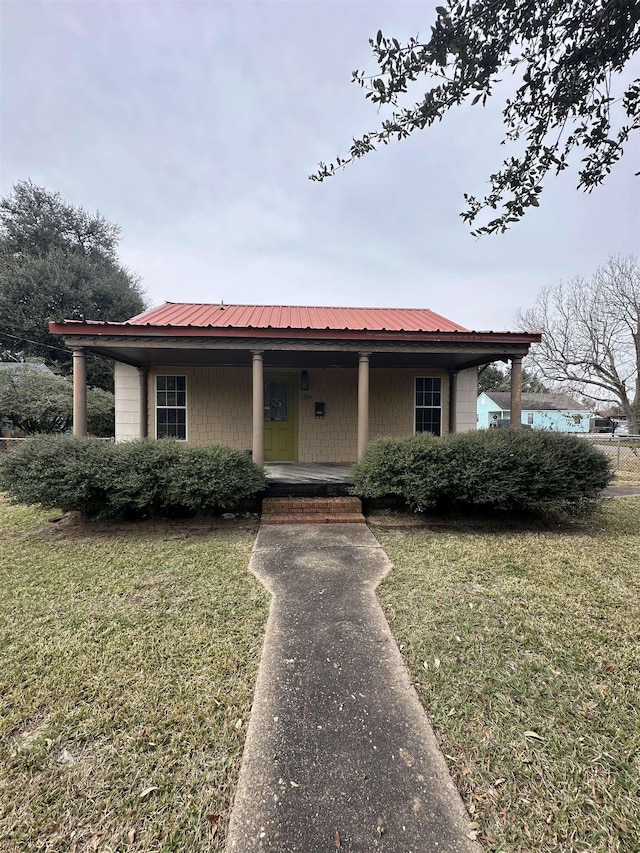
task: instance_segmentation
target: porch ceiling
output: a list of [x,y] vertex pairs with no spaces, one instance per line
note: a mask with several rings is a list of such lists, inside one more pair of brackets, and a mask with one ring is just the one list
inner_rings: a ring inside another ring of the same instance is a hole
[[131,341],[75,338],[66,340],[70,346],[85,348],[87,352],[140,367],[150,367],[155,365],[206,366],[251,366],[252,350],[263,351],[265,368],[298,368],[358,367],[358,352],[370,352],[370,367],[426,367],[459,370],[527,354],[529,347],[528,343],[453,344],[438,342],[423,344],[382,344],[378,342],[359,342],[355,344],[336,343],[333,347],[324,342],[277,342],[255,341],[213,346],[210,340],[194,341]]

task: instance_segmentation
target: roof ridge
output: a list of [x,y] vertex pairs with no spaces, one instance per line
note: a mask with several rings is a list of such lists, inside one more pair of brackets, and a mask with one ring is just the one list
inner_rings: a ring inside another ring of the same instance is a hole
[[156,310],[164,305],[181,306],[187,305],[232,308],[281,308],[333,310],[398,311],[427,311],[444,319],[449,319],[429,308],[419,308],[406,306],[398,307],[370,306],[356,306],[292,304],[268,303],[229,303],[221,301],[197,302],[184,302],[166,301],[159,305],[144,310],[141,314]]

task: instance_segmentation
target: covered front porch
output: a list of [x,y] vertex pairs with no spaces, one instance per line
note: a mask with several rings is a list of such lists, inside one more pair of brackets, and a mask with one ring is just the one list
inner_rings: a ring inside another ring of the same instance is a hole
[[[538,333],[469,331],[426,309],[398,309],[298,308],[282,306],[200,306],[169,303],[122,324],[70,320],[49,326],[52,332],[63,334],[74,355],[74,435],[86,433],[86,354],[100,355],[115,361],[116,440],[170,436],[194,445],[221,444],[250,452],[257,466],[275,462],[351,464],[362,458],[369,440],[382,436],[400,436],[427,431],[437,435],[476,430],[477,368],[497,360],[511,363],[511,406],[513,427],[520,426],[522,360]],[[303,474],[280,469],[282,479]]]

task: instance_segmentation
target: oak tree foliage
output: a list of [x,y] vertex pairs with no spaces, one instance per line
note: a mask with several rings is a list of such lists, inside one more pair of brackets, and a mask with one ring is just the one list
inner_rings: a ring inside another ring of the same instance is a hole
[[[505,158],[500,169],[490,176],[490,189],[483,198],[465,194],[466,208],[460,216],[475,228],[474,235],[501,232],[521,219],[529,207],[538,207],[545,177],[573,167],[578,157],[578,188],[588,191],[599,185],[622,155],[629,136],[640,128],[640,79],[631,80],[625,70],[640,47],[640,0],[448,0],[436,8],[436,19],[427,38],[412,37],[404,43],[379,31],[370,44],[379,71],[373,77],[354,70],[352,80],[360,85],[371,102],[392,112],[376,129],[353,140],[348,156],[320,166],[310,179],[320,181],[392,140],[401,140],[442,120],[448,111],[465,103],[480,109],[494,95],[501,97],[506,87],[496,88],[500,82],[515,79],[515,94],[504,99],[503,114],[505,133],[503,143],[513,152]],[[480,215],[488,214],[486,223],[478,225]]]
[[[37,186],[30,181],[20,181],[14,187],[12,193],[0,200],[0,342],[4,359],[22,359],[39,355],[65,372],[71,371],[71,354],[65,351],[63,338],[49,334],[48,322],[66,319],[125,320],[142,311],[145,305],[139,279],[121,264],[117,255],[119,228],[97,213],[90,213],[63,200],[60,194]],[[110,372],[100,360],[88,359],[89,383],[108,386],[111,380]]]
[[[509,392],[511,388],[511,368],[509,367],[504,370],[493,362],[480,368],[478,372],[478,393],[495,391],[502,392]],[[523,393],[550,393],[549,387],[534,373],[523,367],[521,388]]]
[[[19,430],[27,435],[39,433],[61,433],[70,431],[72,426],[73,404],[73,389],[70,379],[39,369],[42,365],[27,363],[0,367],[0,421],[7,427]],[[114,436],[114,394],[101,388],[87,388],[87,429],[89,434],[101,437]]]

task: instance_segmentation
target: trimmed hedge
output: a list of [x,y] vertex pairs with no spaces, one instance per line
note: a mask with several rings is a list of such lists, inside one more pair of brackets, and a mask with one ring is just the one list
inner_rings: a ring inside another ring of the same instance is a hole
[[246,453],[223,446],[193,447],[168,439],[131,441],[115,444],[88,437],[43,436],[30,438],[0,457],[0,486],[14,503],[37,504],[66,511],[77,510],[89,517],[138,519],[156,517],[172,517],[228,509],[253,496],[266,486],[263,474]]
[[584,512],[592,508],[603,490],[611,481],[614,473],[606,456],[591,444],[573,435],[545,431],[504,429],[500,430],[485,430],[436,438],[428,433],[405,438],[386,438],[372,442],[355,470],[353,492],[359,496],[391,505],[401,504],[415,511],[431,508],[444,509],[488,509],[518,513],[553,514],[560,512]]

